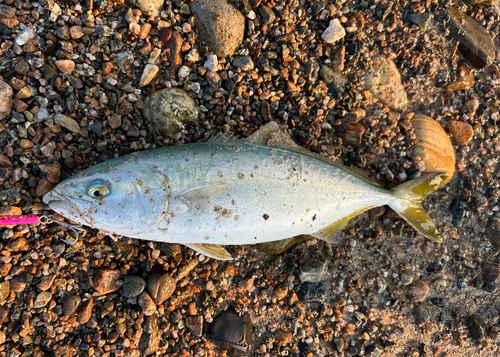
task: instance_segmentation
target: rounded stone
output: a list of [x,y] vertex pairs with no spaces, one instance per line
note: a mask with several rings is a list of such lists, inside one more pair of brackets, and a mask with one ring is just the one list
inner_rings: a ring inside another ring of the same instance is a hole
[[34,308],[41,308],[45,306],[50,302],[52,298],[52,294],[49,292],[40,292],[34,302]]
[[64,302],[62,309],[64,314],[69,316],[76,312],[81,303],[81,299],[79,295],[77,294],[72,294],[68,296],[67,296]]
[[254,69],[254,63],[251,57],[247,55],[243,56],[236,56],[233,58],[232,65],[242,70],[243,71],[250,71]]
[[300,265],[299,279],[305,282],[319,282],[325,279],[327,274],[328,266],[326,262],[315,258],[310,258],[312,259],[307,260]]
[[409,291],[410,296],[414,296],[417,302],[421,302],[425,300],[429,291],[430,288],[429,288],[428,284],[423,281],[418,281]]
[[157,305],[161,304],[165,301],[172,295],[176,288],[176,283],[175,279],[171,276],[167,274],[152,274],[148,280],[147,287],[149,294],[153,300]]
[[228,310],[216,317],[211,325],[211,337],[214,341],[226,344],[233,348],[243,352],[248,352],[252,346],[253,334],[253,327],[249,315],[246,313],[240,316],[232,310]]
[[451,134],[454,141],[459,145],[467,145],[472,139],[474,131],[472,126],[470,124],[456,120],[450,120],[447,124],[447,129]]
[[135,297],[141,294],[144,290],[146,286],[146,282],[141,278],[142,277],[129,275],[124,278],[122,289],[123,287],[122,294],[125,297]]
[[12,98],[13,94],[13,90],[11,86],[2,80],[0,80],[0,119],[2,119],[6,117],[11,111],[13,107],[13,103]]
[[72,73],[75,68],[75,64],[74,61],[70,60],[57,60],[55,63],[58,69],[63,73],[67,74]]
[[138,299],[138,303],[141,308],[144,315],[146,316],[150,316],[156,312],[157,311],[156,306],[150,295],[146,292],[145,291],[140,294]]

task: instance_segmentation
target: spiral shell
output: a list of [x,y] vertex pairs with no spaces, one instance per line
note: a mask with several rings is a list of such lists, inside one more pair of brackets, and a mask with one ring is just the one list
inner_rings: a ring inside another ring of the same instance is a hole
[[455,170],[455,155],[452,143],[449,137],[441,125],[431,118],[421,114],[415,114],[412,119],[412,125],[415,131],[415,135],[419,141],[415,146],[414,154],[422,159],[425,164],[425,172],[437,172],[441,171],[450,173],[448,179],[441,184],[444,185],[451,179]]

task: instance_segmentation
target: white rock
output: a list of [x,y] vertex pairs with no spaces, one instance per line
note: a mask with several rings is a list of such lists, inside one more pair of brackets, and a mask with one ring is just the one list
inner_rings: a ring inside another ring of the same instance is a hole
[[161,50],[160,49],[155,47],[151,53],[148,62],[150,64],[157,64],[158,61],[161,54]]
[[338,19],[333,19],[332,21],[331,19],[329,26],[323,33],[321,37],[325,42],[332,44],[346,36],[346,32],[345,30]]
[[30,26],[25,29],[17,35],[15,41],[17,45],[22,46],[28,42],[29,41],[35,38],[36,34],[36,28],[32,26]]
[[12,109],[13,105],[12,98],[13,94],[13,90],[9,84],[1,80],[0,81],[0,119],[2,119],[9,115]]
[[200,61],[200,55],[197,49],[195,48],[193,48],[186,56],[187,61],[192,62],[190,63],[195,63]]
[[140,86],[142,87],[147,85],[151,82],[158,72],[159,71],[159,67],[153,64],[147,64],[144,69],[143,72],[140,82]]
[[180,78],[184,78],[188,77],[191,71],[191,69],[189,67],[185,66],[181,66],[181,67],[178,72],[178,77]]
[[218,68],[218,59],[216,55],[214,54],[209,54],[205,63],[204,62],[204,67],[209,70],[213,72],[217,72]]

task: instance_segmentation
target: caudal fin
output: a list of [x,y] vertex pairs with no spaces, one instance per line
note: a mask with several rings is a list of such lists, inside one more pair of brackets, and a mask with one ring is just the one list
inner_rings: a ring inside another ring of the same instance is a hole
[[429,194],[441,186],[441,185],[448,177],[450,173],[442,172],[428,174],[402,184],[391,189],[399,200],[393,202],[390,206],[415,229],[427,238],[436,242],[442,242],[442,238],[434,222],[427,214],[421,205],[421,201]]

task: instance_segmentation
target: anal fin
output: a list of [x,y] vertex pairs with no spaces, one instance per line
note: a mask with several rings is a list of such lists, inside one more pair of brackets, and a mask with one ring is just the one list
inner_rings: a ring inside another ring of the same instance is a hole
[[208,257],[219,260],[233,260],[232,256],[231,256],[227,250],[218,245],[212,244],[194,243],[184,244],[184,245]]

